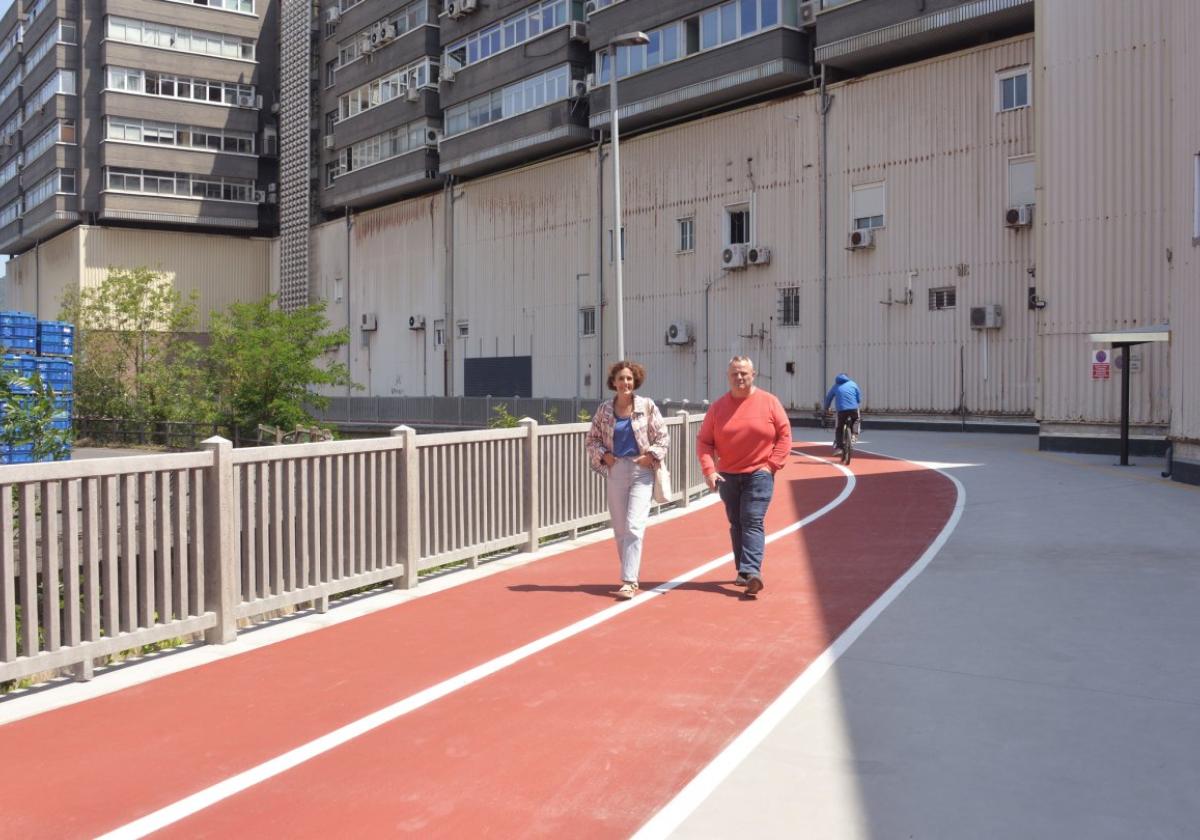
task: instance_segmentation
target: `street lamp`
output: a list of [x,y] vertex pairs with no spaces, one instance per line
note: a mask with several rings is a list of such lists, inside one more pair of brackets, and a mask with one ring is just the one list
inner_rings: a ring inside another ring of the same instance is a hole
[[619,146],[617,67],[617,48],[644,45],[650,41],[645,32],[635,31],[616,36],[608,44],[611,129],[614,219],[613,238],[613,250],[615,267],[615,286],[617,333],[617,359],[625,359],[625,351],[623,311],[623,256]]

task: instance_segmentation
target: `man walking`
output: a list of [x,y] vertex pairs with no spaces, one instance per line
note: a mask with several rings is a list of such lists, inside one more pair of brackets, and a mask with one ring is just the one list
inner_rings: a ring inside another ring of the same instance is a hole
[[774,474],[784,466],[791,447],[790,423],[778,398],[754,385],[755,373],[752,359],[736,355],[728,365],[729,392],[710,406],[697,437],[699,461],[709,489],[718,491],[726,509],[737,576],[736,585],[745,586],[747,595],[754,597],[763,589],[762,566],[765,543],[764,518],[773,493]]

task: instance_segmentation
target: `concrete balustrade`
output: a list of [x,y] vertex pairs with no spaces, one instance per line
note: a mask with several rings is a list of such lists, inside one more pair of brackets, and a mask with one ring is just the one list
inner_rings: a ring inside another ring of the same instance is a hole
[[[237,449],[220,437],[209,438],[200,452],[0,467],[0,681],[69,668],[78,679],[90,679],[95,658],[201,632],[207,644],[235,641],[240,624],[298,604],[324,611],[331,595],[386,581],[400,588],[416,587],[420,571],[507,550],[536,551],[542,540],[608,522],[603,480],[589,469],[584,448],[587,423],[542,425],[527,417],[515,428],[422,435],[402,425],[385,438]],[[667,420],[673,441],[667,462],[673,477],[674,501],[684,505],[705,487],[693,462],[697,416],[681,410]]]

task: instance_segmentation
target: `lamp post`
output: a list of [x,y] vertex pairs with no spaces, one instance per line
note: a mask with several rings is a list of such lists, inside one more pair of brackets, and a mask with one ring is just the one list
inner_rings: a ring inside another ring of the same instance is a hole
[[645,32],[635,31],[616,36],[608,44],[611,129],[614,222],[612,246],[615,266],[615,287],[617,334],[617,359],[625,359],[623,307],[623,240],[622,233],[618,111],[617,47],[645,45],[650,41]]

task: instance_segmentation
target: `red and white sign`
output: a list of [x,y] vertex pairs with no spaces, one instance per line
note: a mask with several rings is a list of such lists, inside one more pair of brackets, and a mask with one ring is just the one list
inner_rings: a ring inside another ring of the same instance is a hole
[[1104,349],[1092,351],[1090,355],[1091,377],[1094,380],[1108,380],[1111,376],[1111,368],[1115,355],[1112,350]]

